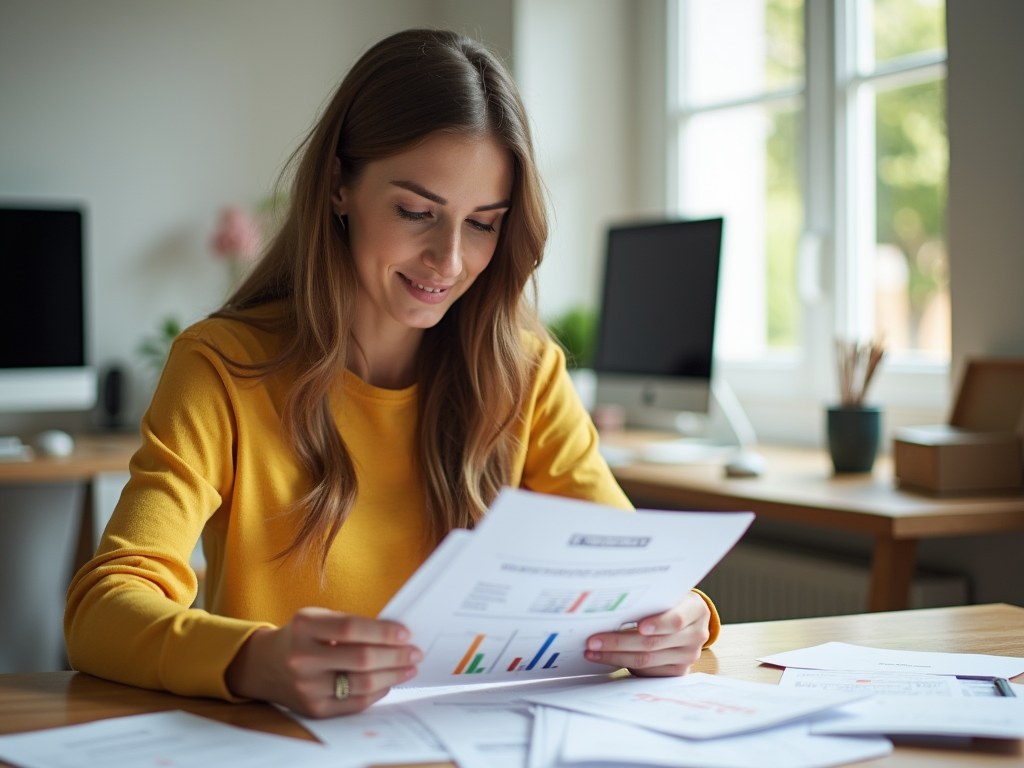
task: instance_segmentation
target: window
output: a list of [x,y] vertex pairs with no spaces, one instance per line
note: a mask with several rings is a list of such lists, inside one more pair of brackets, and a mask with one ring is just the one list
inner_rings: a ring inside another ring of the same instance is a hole
[[801,398],[819,404],[835,395],[831,358],[835,338],[883,337],[890,351],[874,394],[887,405],[945,406],[950,345],[948,274],[944,229],[948,151],[945,126],[945,0],[676,0],[670,3],[669,107],[670,113],[670,206],[683,217],[725,215],[726,225],[717,345],[722,370],[750,411],[750,399]]

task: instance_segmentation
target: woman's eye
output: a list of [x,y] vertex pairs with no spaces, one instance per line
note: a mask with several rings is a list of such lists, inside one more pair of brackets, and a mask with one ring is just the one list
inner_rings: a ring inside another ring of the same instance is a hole
[[429,217],[430,213],[419,211],[410,211],[398,205],[395,206],[398,216],[404,219],[412,221],[422,221]]
[[467,219],[468,223],[476,229],[480,231],[490,233],[495,231],[494,225],[485,224],[471,219]]

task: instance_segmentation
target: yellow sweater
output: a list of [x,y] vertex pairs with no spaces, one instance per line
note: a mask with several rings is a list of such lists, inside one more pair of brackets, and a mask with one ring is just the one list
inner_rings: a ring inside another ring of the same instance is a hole
[[[142,426],[143,445],[130,462],[131,476],[92,560],[75,576],[68,593],[64,631],[73,668],[119,682],[186,695],[231,698],[223,674],[243,642],[258,626],[283,626],[301,607],[316,606],[373,617],[428,555],[421,545],[425,513],[413,446],[418,411],[416,386],[401,390],[376,389],[346,370],[339,378],[340,395],[332,398],[331,410],[357,470],[358,499],[332,547],[323,587],[316,567],[297,567],[294,558],[273,559],[295,536],[299,514],[288,514],[308,487],[308,479],[283,438],[280,419],[287,382],[276,376],[260,384],[233,376],[206,340],[237,362],[261,362],[277,352],[277,337],[239,322],[207,319],[178,337]],[[527,344],[541,361],[519,429],[521,448],[514,464],[510,485],[627,508],[631,507],[597,450],[597,434],[572,388],[559,347],[530,337]],[[198,587],[188,559],[201,534],[207,563],[204,610],[190,609]],[[718,632],[718,620],[712,605],[712,641]]]

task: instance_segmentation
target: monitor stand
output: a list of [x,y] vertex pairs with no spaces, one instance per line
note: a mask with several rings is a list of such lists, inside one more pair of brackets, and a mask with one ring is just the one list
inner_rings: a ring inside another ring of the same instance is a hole
[[742,475],[760,474],[757,470],[763,463],[754,451],[757,442],[754,428],[731,388],[723,379],[715,378],[712,382],[708,414],[686,412],[652,411],[650,419],[641,424],[634,421],[629,425],[637,428],[654,429],[681,436],[674,439],[656,440],[641,446],[636,452],[636,458],[646,462],[672,464],[705,464],[734,465],[733,476],[742,468]]

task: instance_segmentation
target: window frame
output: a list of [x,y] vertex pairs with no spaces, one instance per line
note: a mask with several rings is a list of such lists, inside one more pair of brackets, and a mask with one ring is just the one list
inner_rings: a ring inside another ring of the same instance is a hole
[[[777,91],[750,99],[686,108],[679,104],[681,0],[667,0],[666,209],[679,211],[679,131],[684,121],[701,112],[777,99],[800,99],[803,103],[803,136],[801,180],[804,192],[804,229],[798,261],[798,279],[802,304],[801,350],[790,353],[774,352],[753,360],[716,360],[716,373],[732,387],[762,440],[818,444],[823,439],[823,408],[838,399],[833,352],[836,336],[864,338],[874,321],[869,304],[852,293],[857,284],[871,297],[870,272],[856,257],[859,237],[870,237],[869,249],[874,249],[874,128],[873,87],[903,85],[946,76],[946,50],[888,60],[867,73],[857,60],[858,4],[866,0],[804,0],[805,80],[802,88]],[[887,433],[898,426],[946,421],[950,398],[950,363],[921,357],[888,355],[868,395],[871,403],[883,406]],[[856,104],[870,97],[870,110]]]

